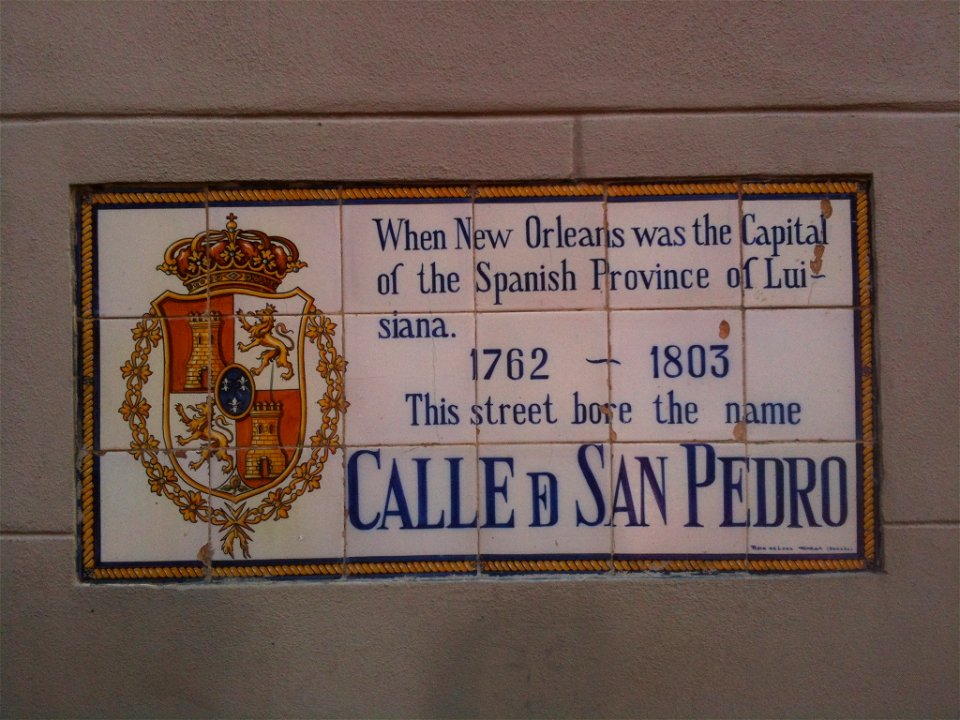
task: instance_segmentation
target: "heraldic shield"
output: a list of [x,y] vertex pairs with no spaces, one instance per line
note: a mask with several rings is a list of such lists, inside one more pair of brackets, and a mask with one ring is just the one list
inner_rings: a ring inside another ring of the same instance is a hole
[[[168,448],[189,448],[199,442],[199,449],[185,455],[200,455],[187,463],[175,452],[169,455],[179,476],[195,488],[225,499],[244,500],[276,486],[288,475],[298,458],[305,434],[305,383],[303,363],[305,332],[312,299],[300,289],[280,295],[220,288],[210,293],[208,314],[195,311],[196,298],[167,292],[152,304],[161,321],[165,357],[164,390],[164,442]],[[285,310],[279,315],[278,304]]]
[[[239,230],[236,216],[230,213],[224,230],[211,230],[171,243],[158,270],[181,278],[188,293],[166,291],[156,298],[133,332],[135,350],[122,370],[128,384],[122,414],[128,414],[133,436],[132,450],[146,470],[151,490],[174,501],[185,520],[221,526],[222,549],[233,558],[236,543],[248,558],[254,524],[287,517],[296,498],[319,487],[325,461],[339,449],[338,427],[347,406],[342,394],[346,363],[333,342],[336,325],[314,307],[313,298],[300,288],[276,292],[285,275],[305,267],[293,241],[256,230]],[[154,347],[162,349],[163,378],[162,447],[157,437],[160,429],[141,393],[150,373],[148,358]],[[307,408],[307,390],[311,383],[320,383],[324,391],[315,409]],[[311,364],[305,363],[305,347],[312,345]],[[317,426],[308,439],[308,419]]]

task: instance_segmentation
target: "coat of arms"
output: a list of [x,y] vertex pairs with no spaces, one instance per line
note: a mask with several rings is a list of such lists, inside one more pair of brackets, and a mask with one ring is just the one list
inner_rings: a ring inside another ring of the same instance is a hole
[[[210,523],[220,529],[222,549],[233,558],[238,544],[244,557],[249,557],[254,525],[288,517],[294,502],[305,493],[319,488],[324,464],[340,447],[339,422],[348,405],[342,392],[346,362],[334,344],[336,324],[314,307],[313,298],[300,288],[277,292],[286,275],[305,268],[295,244],[287,238],[239,228],[236,215],[229,214],[224,230],[209,230],[170,244],[157,270],[180,278],[188,292],[163,292],[132,330],[134,349],[120,371],[126,381],[125,399],[119,410],[132,432],[131,453],[144,467],[151,491],[172,500],[186,521]],[[162,368],[163,409],[153,410],[143,397],[143,388],[154,373],[149,364],[155,348]],[[308,427],[308,396],[318,397],[313,427]],[[316,365],[304,363],[307,344],[315,348]]]

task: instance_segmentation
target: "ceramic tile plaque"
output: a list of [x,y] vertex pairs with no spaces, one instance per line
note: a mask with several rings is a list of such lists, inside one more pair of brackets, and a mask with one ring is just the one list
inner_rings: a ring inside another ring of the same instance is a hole
[[204,581],[241,577],[357,578],[393,576],[499,576],[514,574],[855,570],[876,567],[874,394],[868,186],[859,180],[789,182],[617,183],[440,187],[213,188],[153,191],[86,189],[77,192],[79,567],[87,581]]

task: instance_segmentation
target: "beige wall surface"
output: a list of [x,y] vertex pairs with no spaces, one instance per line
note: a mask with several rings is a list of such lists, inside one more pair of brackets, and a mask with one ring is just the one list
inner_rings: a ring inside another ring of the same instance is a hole
[[[281,2],[257,3],[5,2],[0,5],[2,392],[0,547],[2,551],[2,713],[4,717],[647,716],[956,717],[960,712],[958,649],[958,264],[958,3],[950,2],[751,3]],[[856,574],[477,580],[222,583],[214,586],[80,585],[76,572],[74,323],[71,184],[258,181],[405,181],[833,175],[872,176],[875,254],[882,572]]]

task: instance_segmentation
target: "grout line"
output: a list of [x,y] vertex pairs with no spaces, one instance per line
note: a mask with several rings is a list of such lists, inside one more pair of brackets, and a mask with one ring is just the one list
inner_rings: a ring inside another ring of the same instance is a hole
[[[615,502],[613,477],[614,471],[614,444],[616,440],[616,424],[612,409],[613,397],[613,362],[606,362],[607,375],[608,411],[609,430],[607,440],[604,444],[609,447],[609,468],[607,481],[609,510],[610,514],[609,523],[610,530],[609,545],[608,574],[614,574],[614,558],[616,554],[615,537],[615,524],[613,520],[613,507]],[[607,359],[611,361],[613,357],[612,348],[612,310],[610,302],[610,277],[608,272],[604,278],[604,300],[607,337]],[[606,267],[610,267],[609,221],[608,215],[609,205],[608,185],[604,185],[604,191],[602,207],[604,234],[604,260]],[[579,128],[579,120],[575,120],[575,125]]]
[[[741,371],[741,408],[745,408],[747,403],[747,354],[746,331],[746,290],[744,280],[744,268],[743,197],[743,178],[737,180],[737,230],[740,279],[739,285],[740,293],[740,309]],[[750,529],[751,523],[750,510],[752,497],[750,484],[751,476],[749,461],[746,468],[746,477],[745,486],[746,499],[745,503],[747,515],[746,526],[744,530],[744,560],[748,570],[750,561]],[[744,457],[749,457],[749,425],[744,418],[743,449]]]
[[[513,439],[479,441],[478,446],[522,445],[526,444],[547,445],[573,445],[603,443],[612,443],[616,445],[641,445],[646,446],[668,444],[691,444],[706,443],[726,446],[741,445],[757,446],[772,445],[808,445],[827,444],[872,445],[859,440],[822,438],[806,439],[777,439],[755,440],[745,442],[732,439],[702,437],[690,438],[634,439],[586,438],[554,440],[527,440]],[[472,440],[464,438],[459,440],[361,443],[350,443],[342,446],[351,449],[364,449],[373,447],[396,448],[419,447],[445,447],[471,445],[475,444]],[[90,451],[89,454],[101,457],[110,454],[130,454],[130,448],[115,447]],[[158,453],[191,452],[198,448],[190,446],[185,448],[175,447],[160,447]],[[303,450],[311,448],[309,444],[299,445],[280,444],[279,448],[285,450]],[[227,449],[249,449],[250,445],[229,445]]]
[[[339,196],[337,201],[338,215],[338,228],[340,263],[340,309],[341,349],[342,357],[348,362],[344,373],[343,398],[349,403],[349,395],[348,391],[350,380],[348,353],[348,342],[346,330],[346,318],[343,312],[346,282],[344,249],[345,245],[343,207],[343,198]],[[349,407],[340,415],[340,421],[342,425],[339,430],[341,444],[340,453],[340,462],[342,470],[342,517],[341,530],[342,550],[341,577],[345,579],[348,575],[347,557],[348,505],[347,480],[347,449],[345,444],[349,417]]]
[[[571,132],[572,150],[571,166],[573,174],[572,180],[578,178],[582,175],[583,160],[582,162],[582,126],[580,117],[574,116],[572,119],[572,128]],[[606,218],[606,205],[607,189],[605,185],[604,190],[604,218]]]
[[[214,523],[207,521],[207,539],[205,549],[201,548],[198,557],[203,563],[203,581],[210,584],[213,580],[212,562],[216,555],[214,544]],[[207,378],[207,398],[208,408],[213,409],[216,391],[213,386],[217,379],[213,376],[213,352],[220,352],[211,344],[211,354],[208,359]],[[206,501],[210,513],[214,513],[213,476],[213,462],[209,462],[206,469],[207,473],[207,482]],[[205,232],[209,233],[211,229],[209,196],[211,187],[207,186],[203,188],[204,198]],[[210,321],[212,306],[209,278],[205,284],[206,308],[208,320],[208,333],[211,337],[212,325]],[[230,349],[235,354],[235,348]],[[234,468],[235,473],[239,470]],[[233,322],[232,317],[229,322]]]
[[[609,308],[613,312],[635,312],[639,313],[688,311],[693,312],[731,310],[769,311],[792,310],[855,310],[872,309],[870,305],[764,305],[752,306],[730,305],[698,306],[628,307]],[[395,315],[399,317],[428,314],[435,315],[472,315],[475,311],[467,309],[434,310],[425,308],[419,310],[343,311],[337,310],[322,313],[326,315],[376,316]],[[603,305],[594,307],[541,309],[533,307],[527,308],[485,308],[475,312],[492,313],[579,313],[602,312],[607,309],[606,300]],[[139,321],[142,316],[99,316],[86,318],[80,317],[75,318],[75,322],[124,321]],[[304,314],[290,313],[276,313],[276,317],[302,317]],[[188,316],[164,316],[170,320],[185,320]]]
[[[0,534],[0,538],[8,540],[62,540],[66,539],[73,540],[77,537],[75,531],[60,531],[2,530]],[[943,529],[947,530],[960,529],[960,520],[910,520],[906,521],[883,521],[880,527],[891,529]]]
[[[473,395],[474,405],[479,404],[479,319],[476,275],[477,259],[475,234],[471,246],[471,292],[473,300],[473,326],[474,332],[473,347],[476,351],[471,364],[471,370],[473,382]],[[477,526],[475,564],[474,575],[482,578],[481,551],[481,536],[482,527],[480,510],[481,504],[480,451],[479,425],[474,425],[474,439],[475,497],[476,501],[475,512]],[[477,225],[477,185],[473,183],[470,187],[471,209],[471,231],[475,232]]]
[[[851,439],[778,439],[756,440],[745,442],[727,438],[703,438],[619,439],[612,441],[609,436],[605,438],[586,438],[555,440],[536,439],[532,440],[509,439],[488,441],[472,441],[466,438],[457,440],[437,441],[406,441],[366,443],[349,443],[342,446],[345,450],[377,448],[422,448],[471,446],[475,445],[479,448],[509,445],[563,446],[601,443],[616,446],[647,446],[689,444],[711,444],[725,447],[740,446],[754,448],[769,445],[821,445],[825,444],[866,445],[875,444]],[[130,449],[117,447],[91,451],[89,454],[101,457],[110,454],[129,454]],[[165,454],[196,451],[195,447],[180,448],[160,447],[158,453]],[[294,445],[282,444],[278,446],[281,450],[301,451],[309,449],[310,445]],[[236,450],[250,449],[251,445],[230,445],[227,449]]]
[[960,110],[960,105],[954,101],[910,102],[829,104],[820,106],[802,105],[767,105],[720,107],[701,106],[684,108],[666,107],[662,108],[610,107],[564,107],[543,109],[523,108],[500,110],[493,109],[416,111],[367,111],[332,113],[300,112],[258,112],[238,113],[222,112],[215,109],[183,112],[86,112],[56,111],[0,113],[0,122],[33,123],[67,121],[229,121],[246,121],[250,122],[280,120],[292,121],[407,120],[503,120],[528,118],[565,119],[572,117],[632,117],[782,114],[828,115],[848,113],[895,114],[953,114]]

